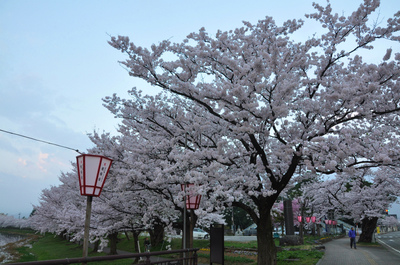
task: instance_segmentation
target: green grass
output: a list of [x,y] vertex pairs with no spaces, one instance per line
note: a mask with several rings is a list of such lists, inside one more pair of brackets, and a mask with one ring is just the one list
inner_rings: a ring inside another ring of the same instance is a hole
[[[172,238],[170,243],[166,241],[162,244],[156,246],[152,246],[151,251],[162,251],[166,250],[166,245],[170,245],[172,250],[181,249],[182,242],[182,238]],[[225,241],[225,248],[252,248],[257,249],[257,242],[255,241],[242,242],[230,241]],[[131,237],[129,241],[124,235],[119,236],[118,249],[133,252],[134,250],[134,243]],[[210,240],[198,239],[200,240],[194,240],[193,244],[193,248],[206,249],[210,247]],[[141,250],[145,249],[143,244],[145,237],[139,237],[139,242]],[[279,240],[275,240],[276,247],[279,245]]]
[[288,264],[290,261],[290,264],[301,265],[310,265],[315,264],[322,258],[323,254],[323,253],[319,251],[305,250],[296,250],[294,251],[284,251],[278,252],[277,257],[277,264],[279,265]]
[[81,257],[82,255],[82,248],[77,245],[67,241],[63,240],[59,237],[51,234],[47,234],[32,245],[31,253],[38,257],[38,260],[46,260],[66,258]]
[[[278,265],[290,264],[297,265],[315,265],[318,261],[323,256],[323,252],[312,250],[312,244],[320,238],[316,236],[308,236],[304,238],[304,245],[291,247],[291,249],[297,249],[293,251],[284,250],[277,253],[277,261]],[[230,265],[238,265],[242,264],[251,265],[256,265],[257,255],[252,255],[238,254],[225,252],[224,259],[225,264]],[[209,240],[194,240],[193,245],[194,248],[199,248],[200,250],[198,253],[199,263],[203,263],[208,264],[210,259],[209,248],[210,247]],[[242,242],[230,241],[225,241],[224,244],[227,249],[257,250],[257,242],[255,241]],[[165,245],[170,244],[172,249],[181,249],[181,238],[172,238],[171,243],[164,242],[164,244],[152,247],[152,251],[158,251],[165,250]],[[133,251],[133,240],[128,241],[125,236],[121,236],[118,245],[118,249],[129,251]],[[143,242],[146,237],[140,237],[139,241],[141,245],[141,250],[143,247]],[[275,239],[276,246],[279,246],[279,239]]]
[[31,253],[31,249],[29,247],[25,246],[15,249],[19,252],[20,256],[21,255],[18,261],[20,262],[24,262],[37,261],[37,259],[33,253]]
[[[249,249],[253,249],[251,248],[257,249],[257,241],[240,242],[232,241],[225,241],[224,244],[225,247],[228,248],[232,248]],[[279,245],[279,242],[278,243]]]
[[[69,258],[77,258],[82,257],[82,246],[69,242],[51,234],[46,234],[40,238],[32,244],[32,248],[26,247],[21,247],[17,249],[21,256],[17,262],[37,261],[44,260],[60,259]],[[126,259],[122,260],[118,260],[112,261],[112,264],[121,265],[125,265],[132,264],[132,259]],[[93,253],[89,248],[89,257],[98,256],[104,256],[104,253]],[[106,261],[102,262],[91,262],[90,265],[103,264],[110,264],[110,261]]]
[[[34,230],[27,229],[9,228],[1,228],[0,231],[3,234],[7,234],[22,235],[23,237],[22,239],[16,242],[10,243],[2,247],[3,251],[8,253],[12,255],[14,257],[18,257],[22,254],[18,251],[22,242],[29,242],[38,238],[39,236],[35,234]],[[0,256],[0,263],[4,261],[5,256],[1,255]],[[23,251],[22,247],[20,251]]]
[[[165,240],[164,241],[164,242],[158,245],[154,246],[152,244],[151,250],[152,252],[157,251],[163,251],[167,250],[167,246],[170,245],[172,250],[182,249],[181,248],[182,243],[180,238],[172,238],[171,242],[170,243]],[[134,252],[134,242],[132,237],[129,237],[129,241],[125,235],[121,234],[119,237],[118,245],[118,249],[131,252]],[[209,240],[205,240],[201,239],[202,240],[194,240],[193,247],[201,249],[202,248],[209,248]],[[139,238],[139,242],[141,251],[143,251],[144,247],[144,241],[146,237],[144,236],[140,236]]]
[[[68,258],[76,258],[82,256],[82,247],[51,234],[46,235],[35,238],[31,248],[24,246],[17,249],[21,256],[17,262],[22,262]],[[322,256],[323,252],[312,250],[312,245],[310,244],[319,238],[304,238],[305,245],[290,248],[295,250],[288,250],[278,251],[277,258],[278,265],[290,264],[297,265],[315,265]],[[237,265],[241,264],[252,265],[256,265],[257,255],[251,255],[244,253],[225,252],[224,258],[226,265]],[[209,264],[209,240],[194,240],[194,248],[199,248],[198,257],[199,255],[199,263]],[[239,242],[225,241],[225,247],[229,249],[257,250],[257,241]],[[134,242],[132,238],[129,241],[124,234],[119,237],[118,249],[127,251],[134,252]],[[171,243],[165,242],[157,246],[152,246],[152,251],[160,251],[166,249],[166,245],[170,244],[172,249],[181,249],[181,238],[173,238]],[[112,264],[120,265],[127,264],[132,264],[132,258],[125,260],[118,260],[112,261]],[[89,249],[89,256],[101,256],[106,255],[103,253],[93,253]],[[103,261],[105,262],[88,263],[92,265],[101,264],[110,264],[110,261]],[[140,237],[139,241],[143,250],[144,237]],[[33,235],[33,231],[23,231],[29,235]],[[275,242],[277,246],[280,242],[276,240]],[[20,230],[15,232],[22,232]]]
[[[251,264],[255,262],[254,259],[249,258],[246,256],[236,256],[224,255],[224,263],[227,264],[232,265],[247,264]],[[210,255],[208,254],[203,253],[199,253],[198,255],[200,264],[201,263],[205,263],[207,264],[209,263]]]

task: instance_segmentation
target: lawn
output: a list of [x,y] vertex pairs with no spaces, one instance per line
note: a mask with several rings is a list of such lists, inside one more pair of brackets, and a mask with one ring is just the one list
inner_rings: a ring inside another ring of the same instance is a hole
[[[22,246],[17,249],[20,254],[19,262],[80,257],[82,256],[82,246],[72,243],[52,234],[47,234],[42,236],[37,236],[33,239],[32,247]],[[278,252],[277,260],[279,265],[287,264],[300,265],[315,265],[323,255],[323,252],[314,250],[312,244],[319,238],[311,238],[309,237],[304,240],[305,244],[297,247],[285,248]],[[226,265],[237,265],[241,264],[252,265],[256,265],[257,255],[257,245],[256,241],[242,242],[225,241],[225,247],[224,260]],[[199,259],[198,263],[209,264],[210,251],[209,248],[209,240],[194,240],[194,248],[199,248],[198,255]],[[119,238],[118,249],[133,252],[134,248],[134,244],[132,238],[128,239],[122,233]],[[169,242],[165,242],[161,245],[152,247],[152,251],[157,251],[166,250],[167,245],[171,245],[171,249],[180,249],[181,243],[181,238],[174,238]],[[126,259],[113,261],[112,264],[132,264],[132,259]],[[110,261],[94,262],[89,264],[93,265],[100,264],[110,264]],[[101,256],[105,253],[92,253],[89,249],[89,256]],[[142,250],[143,246],[144,237],[140,237],[139,241],[141,245]],[[277,239],[276,243],[277,247],[279,243]]]
[[[51,234],[45,234],[45,235],[33,237],[30,246],[18,246],[18,244],[13,244],[9,247],[15,247],[14,251],[14,256],[19,256],[18,260],[13,262],[26,262],[31,261],[50,260],[54,259],[77,258],[82,257],[82,246],[76,244],[65,240],[58,236]],[[112,262],[112,264],[121,265],[128,265],[132,264],[132,259],[127,259],[123,260],[117,260]],[[91,265],[101,264],[102,265],[106,264],[110,264],[110,261],[106,261],[102,262],[90,262]],[[89,257],[98,256],[104,256],[104,253],[94,253],[93,252],[89,253]]]
[[[313,245],[320,237],[313,237],[309,236],[304,239],[305,244],[300,246],[290,248],[290,250],[284,249],[278,252],[277,257],[278,265],[288,264],[289,263],[295,265],[315,265],[323,255],[323,252],[313,249]],[[230,241],[224,241],[225,248],[224,261],[225,265],[237,265],[242,264],[253,265],[257,265],[257,242],[255,241],[242,242]],[[199,258],[198,263],[209,264],[210,253],[209,246],[209,240],[205,240],[194,240],[193,245],[194,248],[199,248],[198,255]],[[170,245],[172,249],[181,249],[181,238],[172,238],[170,242],[165,242],[161,245],[152,247],[152,251],[159,251],[166,250],[166,246]],[[118,249],[129,251],[133,251],[133,244],[132,240],[127,240],[126,236],[121,234],[119,240]],[[140,237],[139,241],[142,249],[143,245],[144,237]],[[279,239],[275,239],[276,246],[279,246]]]

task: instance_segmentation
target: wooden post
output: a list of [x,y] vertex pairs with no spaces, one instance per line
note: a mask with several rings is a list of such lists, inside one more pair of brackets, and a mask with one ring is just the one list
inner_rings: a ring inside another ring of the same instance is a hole
[[[90,220],[91,215],[92,201],[93,197],[91,196],[87,196],[87,204],[86,208],[85,225],[84,235],[83,252],[83,257],[86,258],[88,257],[89,236]],[[85,264],[87,263],[82,263]]]

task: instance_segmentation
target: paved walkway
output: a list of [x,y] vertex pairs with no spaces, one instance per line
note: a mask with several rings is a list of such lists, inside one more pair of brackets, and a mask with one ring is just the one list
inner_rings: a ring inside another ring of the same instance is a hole
[[318,265],[386,265],[400,265],[400,255],[393,252],[380,245],[368,246],[361,246],[357,243],[357,249],[350,249],[350,239],[346,237],[339,239],[333,240],[324,244],[325,248],[325,253],[323,257],[317,264]]

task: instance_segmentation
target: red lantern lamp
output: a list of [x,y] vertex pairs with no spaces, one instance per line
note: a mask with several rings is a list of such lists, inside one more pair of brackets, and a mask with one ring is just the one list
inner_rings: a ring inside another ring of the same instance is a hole
[[[195,195],[193,191],[189,188],[195,186],[193,185],[195,184],[181,184],[181,189],[186,192],[189,189],[189,194],[187,195],[186,202],[186,208],[189,209],[194,209],[194,210],[199,208],[199,206],[201,199],[201,195]],[[185,185],[186,185],[186,189],[185,190]]]
[[92,196],[99,197],[102,190],[107,176],[112,163],[112,159],[99,155],[82,154],[82,155],[76,157],[77,161],[77,166],[79,179],[80,191],[81,195],[88,196]]
[[309,223],[311,219],[311,217],[306,217],[307,224],[308,223]]
[[300,222],[301,224],[302,220],[302,216],[297,216],[298,222]]
[[314,224],[316,222],[316,218],[317,217],[313,216],[312,215],[311,220]]

